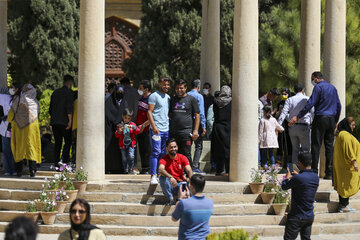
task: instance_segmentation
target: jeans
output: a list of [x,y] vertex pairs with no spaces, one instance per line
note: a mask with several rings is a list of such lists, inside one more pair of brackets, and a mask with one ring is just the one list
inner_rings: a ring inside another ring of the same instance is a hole
[[324,140],[326,160],[326,169],[325,171],[326,175],[331,176],[332,174],[333,152],[335,122],[335,117],[331,116],[315,116],[314,120],[312,124],[311,143],[312,164],[312,168],[317,174],[318,170],[318,165],[320,153],[320,149],[322,144],[322,140]]
[[9,173],[10,174],[15,173],[15,165],[11,148],[11,138],[2,136],[2,148],[4,159],[4,163],[5,173]]
[[157,174],[158,162],[166,153],[166,141],[168,140],[169,136],[169,132],[161,132],[160,130],[160,134],[157,134],[160,136],[160,140],[154,140],[153,138],[154,134],[151,128],[150,131],[150,143],[151,147],[150,162],[150,173],[151,175],[155,175]]
[[69,161],[69,155],[72,142],[72,137],[71,139],[72,129],[66,130],[66,126],[60,125],[52,125],[52,129],[55,141],[54,156],[55,165],[59,165],[58,164],[60,160],[60,155],[62,147],[63,140],[64,138],[65,144],[62,153],[62,158],[64,163],[68,163]]
[[296,239],[299,232],[300,232],[301,240],[310,240],[312,227],[313,219],[306,220],[298,218],[294,216],[289,216],[285,227],[284,240],[294,240]]
[[143,132],[138,135],[137,136],[139,152],[141,160],[141,168],[142,172],[146,172],[149,171],[149,165],[150,151],[151,149],[150,144],[150,140],[149,131],[147,132]]
[[169,178],[162,176],[160,176],[159,181],[160,181],[160,185],[163,193],[168,200],[173,200],[173,196],[178,194],[179,188],[182,183],[180,182],[178,182],[177,186],[175,188],[172,186]]
[[292,162],[293,164],[297,164],[298,160],[298,156],[300,151],[300,147],[302,152],[310,152],[311,143],[310,138],[311,140],[311,130],[309,126],[307,125],[296,124],[289,128],[289,134],[291,139],[292,147]]
[[183,134],[175,135],[175,134],[171,137],[174,137],[178,146],[178,153],[179,153],[187,157],[192,168],[193,169],[195,169],[195,167],[192,160],[191,153],[192,139],[189,134]]
[[266,165],[268,165],[268,158],[271,162],[271,164],[275,164],[273,153],[273,148],[260,148],[261,162],[261,166],[264,167]]
[[125,173],[131,172],[132,171],[134,166],[135,150],[133,147],[125,147],[124,149],[120,149],[122,158],[123,170],[124,168]]
[[198,169],[199,167],[199,163],[202,152],[203,146],[203,137],[201,136],[202,132],[202,130],[200,127],[199,132],[199,136],[197,140],[195,141],[194,142],[195,148],[193,162],[194,169]]

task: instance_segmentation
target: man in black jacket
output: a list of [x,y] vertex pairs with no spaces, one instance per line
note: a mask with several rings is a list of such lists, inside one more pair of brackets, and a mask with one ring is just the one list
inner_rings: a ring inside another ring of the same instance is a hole
[[54,91],[52,95],[50,104],[49,111],[51,118],[51,122],[50,122],[54,136],[55,141],[54,156],[55,165],[57,166],[60,160],[60,154],[62,146],[63,140],[64,138],[65,143],[62,154],[62,161],[65,163],[69,162],[69,155],[71,144],[72,123],[73,105],[74,100],[72,88],[74,81],[73,77],[69,75],[64,75],[63,87],[62,87]]

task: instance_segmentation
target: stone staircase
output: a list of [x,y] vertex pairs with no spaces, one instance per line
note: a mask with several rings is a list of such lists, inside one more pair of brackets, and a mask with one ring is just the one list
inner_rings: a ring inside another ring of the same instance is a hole
[[[165,206],[165,198],[161,192],[160,186],[149,186],[149,176],[137,175],[109,175],[104,182],[89,182],[86,191],[81,197],[89,201],[91,208],[92,222],[104,230],[107,235],[117,235],[140,236],[150,235],[155,236],[177,236],[178,224],[171,221],[171,215],[175,206]],[[248,185],[244,183],[230,183],[223,177],[207,176],[207,182],[205,190],[206,196],[214,200],[214,212],[210,220],[210,224],[212,232],[219,232],[235,228],[243,228],[251,234],[257,234],[264,237],[277,236],[283,236],[285,217],[274,215],[271,205],[261,203],[261,197],[257,194],[251,194]],[[357,212],[351,213],[336,213],[338,197],[336,192],[332,190],[331,181],[327,180],[321,180],[315,203],[315,220],[312,231],[314,235],[323,234],[341,234],[360,233],[360,216]],[[27,202],[38,197],[44,177],[53,173],[49,172],[39,172],[38,177],[34,179],[26,178],[0,177],[0,232],[4,231],[6,226],[14,217],[22,215],[27,206]],[[69,203],[64,214],[58,214],[55,225],[40,225],[40,232],[56,234],[69,228]],[[353,208],[360,209],[360,193],[349,200]]]

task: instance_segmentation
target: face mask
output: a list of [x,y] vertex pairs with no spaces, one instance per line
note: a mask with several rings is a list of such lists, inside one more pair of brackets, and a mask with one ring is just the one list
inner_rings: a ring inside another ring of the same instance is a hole
[[284,95],[282,95],[282,100],[284,100],[288,99],[288,97]]
[[203,89],[203,93],[204,95],[208,95],[209,94],[209,90],[207,89]]
[[141,95],[142,96],[144,92],[141,90],[137,90],[139,95]]
[[13,88],[10,88],[9,91],[10,95],[15,95],[15,92]]
[[312,80],[311,82],[313,86],[316,86],[317,82],[316,84],[315,80]]

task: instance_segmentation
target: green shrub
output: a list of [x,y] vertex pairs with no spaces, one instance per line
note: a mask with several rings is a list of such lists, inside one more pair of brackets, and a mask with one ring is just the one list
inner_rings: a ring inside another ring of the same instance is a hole
[[248,232],[247,232],[242,229],[236,229],[232,230],[227,230],[224,232],[216,234],[218,233],[215,233],[209,234],[206,239],[209,240],[257,240],[258,238],[258,236],[256,235],[252,237],[249,236]]
[[50,118],[49,109],[51,97],[53,90],[49,89],[46,89],[46,90],[42,92],[41,97],[39,101],[40,107],[39,121],[40,127],[48,127],[50,124]]

